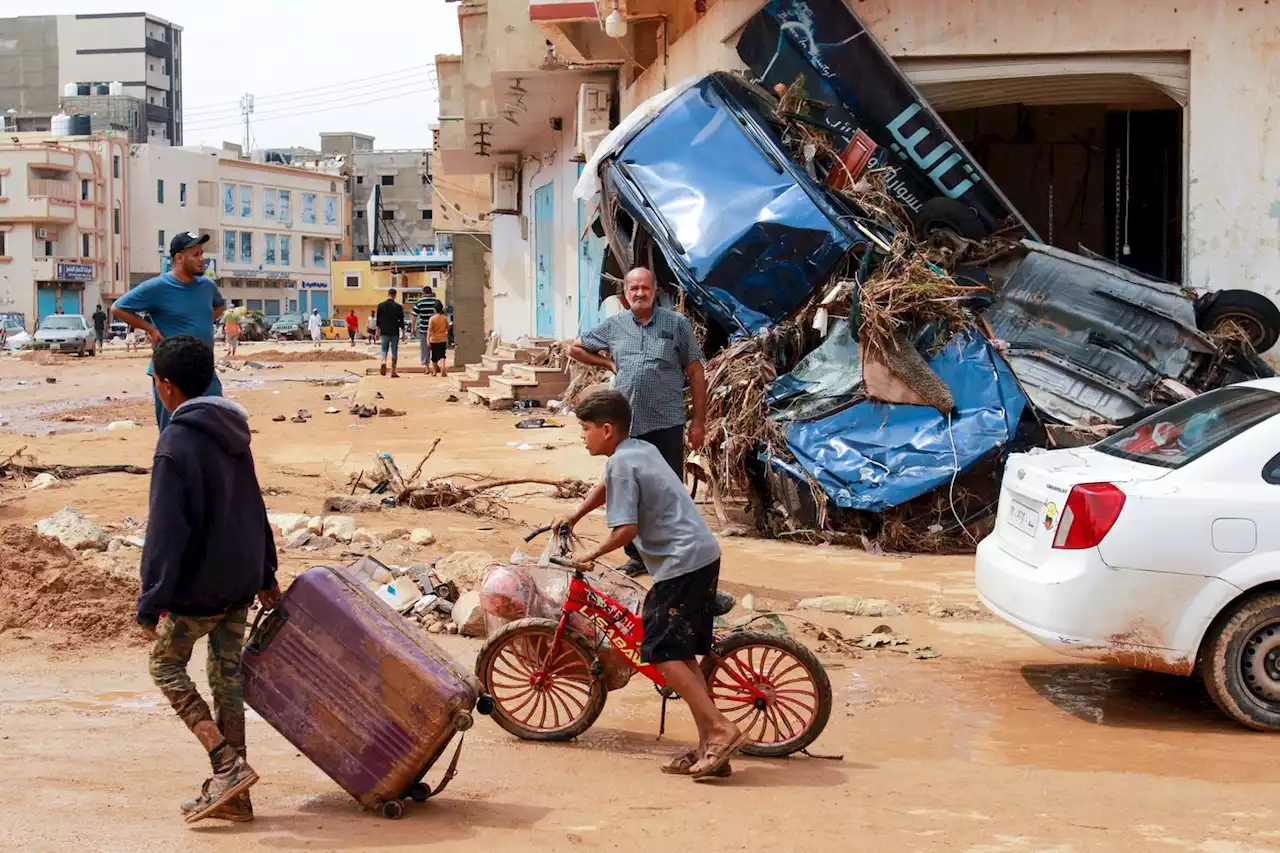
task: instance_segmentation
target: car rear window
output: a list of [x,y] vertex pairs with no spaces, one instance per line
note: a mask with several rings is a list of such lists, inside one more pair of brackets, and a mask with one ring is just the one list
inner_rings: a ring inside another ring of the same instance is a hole
[[1173,469],[1180,468],[1247,430],[1280,412],[1280,394],[1263,389],[1238,386],[1214,390],[1170,407],[1105,439],[1094,446],[1100,452],[1150,465]]

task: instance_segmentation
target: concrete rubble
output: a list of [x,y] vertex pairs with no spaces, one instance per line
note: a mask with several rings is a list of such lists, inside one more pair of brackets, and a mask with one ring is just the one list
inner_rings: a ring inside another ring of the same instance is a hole
[[830,613],[837,613],[854,616],[879,617],[901,616],[903,612],[898,606],[886,600],[878,599],[862,599],[846,596],[830,595],[804,599],[798,602],[797,609],[815,610]]
[[37,522],[35,526],[38,533],[56,538],[64,545],[73,550],[105,550],[109,544],[106,536],[102,529],[86,519],[84,515],[72,507],[64,507],[51,517]]

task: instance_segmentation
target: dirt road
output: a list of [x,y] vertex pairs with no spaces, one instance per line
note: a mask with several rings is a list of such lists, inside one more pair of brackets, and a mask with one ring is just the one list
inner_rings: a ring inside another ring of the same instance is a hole
[[[111,851],[481,849],[504,851],[683,849],[714,850],[1056,851],[1179,850],[1231,853],[1280,849],[1276,740],[1236,728],[1217,713],[1196,681],[1078,663],[1049,653],[1002,624],[963,609],[975,602],[969,558],[879,559],[856,551],[726,538],[722,585],[736,594],[754,593],[758,607],[788,608],[807,594],[843,594],[891,599],[909,614],[891,619],[822,618],[850,634],[887,623],[917,646],[934,646],[942,657],[924,661],[890,651],[824,652],[837,706],[817,752],[844,754],[844,761],[735,759],[732,779],[700,786],[658,773],[658,763],[693,735],[686,712],[674,704],[664,740],[657,743],[659,699],[641,678],[611,697],[600,722],[573,745],[538,745],[515,741],[484,718],[467,734],[458,777],[442,796],[392,823],[367,814],[260,719],[250,719],[250,757],[264,779],[253,791],[258,818],[252,825],[181,824],[176,803],[195,792],[208,767],[197,746],[148,682],[144,649],[127,637],[88,648],[46,630],[0,632],[0,851]],[[597,476],[601,466],[580,449],[576,429],[518,432],[515,417],[446,402],[447,383],[418,376],[321,386],[305,379],[338,381],[371,363],[288,364],[279,369],[243,369],[223,376],[228,392],[251,410],[260,479],[273,511],[318,511],[320,499],[385,450],[411,468],[437,435],[444,439],[425,472],[432,477],[461,470],[506,476]],[[132,430],[104,432],[107,420],[146,416],[150,402],[144,360],[109,351],[105,357],[49,364],[0,359],[0,419],[35,438],[0,430],[0,459],[25,444],[42,462],[148,464],[156,436],[149,420]],[[523,529],[561,506],[545,495],[508,493],[511,521],[399,510],[360,517],[369,529],[430,526],[440,542],[402,557],[416,563],[460,549],[509,554]],[[0,524],[29,523],[72,504],[103,525],[146,516],[147,477],[108,475],[81,479],[43,491],[18,491],[0,482]],[[358,420],[324,394],[371,400],[379,392],[407,417]],[[339,552],[281,552],[286,576],[321,561],[347,561]],[[470,665],[479,643],[445,636],[448,650]],[[271,421],[305,407],[315,416],[307,424]],[[957,616],[929,615],[931,604],[960,607]],[[798,635],[816,650],[816,636]]]

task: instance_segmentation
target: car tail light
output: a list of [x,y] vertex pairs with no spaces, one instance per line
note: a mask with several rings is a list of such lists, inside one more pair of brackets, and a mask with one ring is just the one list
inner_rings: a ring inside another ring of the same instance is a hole
[[1074,486],[1067,499],[1053,544],[1053,549],[1076,550],[1092,548],[1098,545],[1114,526],[1124,506],[1125,494],[1112,483],[1092,483]]

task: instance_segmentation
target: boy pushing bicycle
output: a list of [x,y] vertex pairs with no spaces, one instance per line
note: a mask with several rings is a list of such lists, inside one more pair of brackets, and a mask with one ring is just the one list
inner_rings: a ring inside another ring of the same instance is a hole
[[699,732],[699,749],[678,755],[663,766],[663,772],[690,776],[696,780],[729,776],[730,758],[749,738],[715,707],[696,659],[710,652],[713,639],[714,604],[720,565],[720,546],[679,479],[652,445],[629,437],[632,410],[623,394],[610,390],[589,395],[577,409],[585,445],[592,456],[608,456],[604,481],[596,485],[573,514],[552,523],[555,529],[571,528],[591,511],[605,505],[610,533],[604,542],[578,560],[581,567],[588,570],[596,560],[634,541],[653,580],[642,609],[643,634],[642,655],[689,705]]

